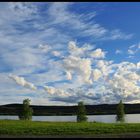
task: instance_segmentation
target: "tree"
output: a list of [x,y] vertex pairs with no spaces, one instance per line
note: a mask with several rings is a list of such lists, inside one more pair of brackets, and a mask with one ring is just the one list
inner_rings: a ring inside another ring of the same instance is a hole
[[19,114],[19,119],[24,120],[31,120],[32,118],[33,110],[34,109],[30,108],[30,100],[29,99],[25,99],[24,101],[23,99],[23,104],[22,109]]
[[82,101],[80,102],[78,102],[78,106],[77,115],[77,122],[86,122],[87,121],[86,110],[86,109]]
[[116,114],[117,112],[116,121],[124,122],[125,120],[125,116],[124,118],[125,115],[124,106],[122,102],[122,101],[121,99],[117,107]]

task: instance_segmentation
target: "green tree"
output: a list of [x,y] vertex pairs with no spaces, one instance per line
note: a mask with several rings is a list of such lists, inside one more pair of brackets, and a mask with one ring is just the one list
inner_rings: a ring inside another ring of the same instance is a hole
[[116,112],[117,116],[116,117],[116,121],[123,122],[125,121],[125,115],[124,106],[122,102],[122,101],[121,99],[117,107]]
[[23,99],[23,104],[22,109],[19,114],[19,119],[24,120],[32,120],[33,109],[31,108],[30,107],[30,100],[29,99],[25,99],[24,101]]
[[82,101],[80,102],[78,102],[78,106],[77,115],[77,122],[86,122],[87,121],[86,110],[86,109]]

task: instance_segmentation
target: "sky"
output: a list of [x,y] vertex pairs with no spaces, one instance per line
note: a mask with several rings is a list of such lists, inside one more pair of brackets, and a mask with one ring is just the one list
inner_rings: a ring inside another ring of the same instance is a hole
[[24,99],[29,98],[32,105],[76,105],[79,101],[83,101],[86,104],[113,104],[117,103],[122,99],[124,103],[140,103],[140,31],[139,25],[140,25],[140,2],[4,2],[0,4],[0,105],[14,103],[22,103]]

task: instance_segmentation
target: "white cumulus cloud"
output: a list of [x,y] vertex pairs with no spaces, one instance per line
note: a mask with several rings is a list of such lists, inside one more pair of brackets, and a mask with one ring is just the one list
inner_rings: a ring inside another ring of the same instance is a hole
[[91,52],[90,56],[94,58],[104,58],[105,57],[105,53],[106,52],[102,51],[103,50],[99,48],[95,50],[96,51]]
[[91,49],[95,47],[93,45],[92,48],[89,44],[85,44],[85,45],[79,48],[76,44],[76,42],[72,41],[71,40],[68,44],[68,48],[71,55],[76,56],[86,56],[89,50],[91,50]]
[[66,97],[69,96],[69,93],[65,91],[62,89],[57,88],[50,86],[44,86],[44,90],[47,91],[48,94],[62,97]]
[[99,69],[95,69],[92,71],[92,75],[93,81],[97,81],[102,75],[102,73]]
[[80,76],[83,80],[83,82],[88,83],[90,82],[90,77],[92,68],[91,67],[91,60],[87,58],[83,58],[72,56],[71,55],[69,56],[62,61],[64,62],[63,65],[66,70],[67,71],[71,71],[75,74],[80,75]]

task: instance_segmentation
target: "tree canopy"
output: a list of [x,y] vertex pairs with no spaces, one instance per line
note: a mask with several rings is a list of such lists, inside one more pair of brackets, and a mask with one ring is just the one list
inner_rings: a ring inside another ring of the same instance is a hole
[[19,118],[22,120],[31,120],[32,118],[33,110],[34,109],[30,108],[30,100],[28,99],[24,99],[23,101],[23,105],[19,115]]
[[78,106],[77,110],[78,108],[77,113],[77,122],[83,122],[87,121],[86,110],[86,109],[83,102],[81,101],[79,103],[78,101]]
[[120,100],[119,104],[118,104],[116,112],[117,116],[116,117],[116,121],[124,122],[125,120],[125,116],[124,118],[125,115],[124,106],[122,102],[122,100]]

